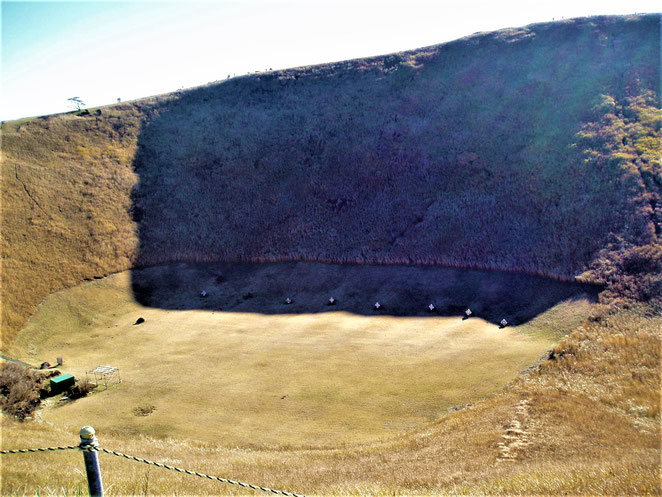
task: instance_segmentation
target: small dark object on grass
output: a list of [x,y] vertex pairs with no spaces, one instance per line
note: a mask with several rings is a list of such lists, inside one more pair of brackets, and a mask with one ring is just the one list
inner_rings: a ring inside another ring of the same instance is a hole
[[139,317],[134,324],[134,325],[138,325],[144,323],[145,321],[146,320],[142,317]]
[[250,292],[249,292],[244,295],[243,294],[243,299],[246,300],[251,299],[255,296]]
[[156,406],[152,405],[147,405],[143,406],[138,406],[133,409],[133,414],[136,416],[147,416],[152,413],[157,409]]
[[58,366],[62,366],[63,362],[63,358],[61,357],[57,357],[56,360],[56,365]]
[[465,403],[467,404],[456,405],[452,406],[447,409],[448,412],[453,412],[458,411],[464,409],[473,405],[472,403]]
[[50,363],[48,362],[43,362],[40,366],[39,370],[40,369],[46,369],[50,368]]

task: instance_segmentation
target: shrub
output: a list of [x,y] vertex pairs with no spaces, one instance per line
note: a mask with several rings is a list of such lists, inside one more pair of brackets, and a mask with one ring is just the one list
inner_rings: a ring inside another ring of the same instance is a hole
[[71,387],[67,390],[66,394],[69,398],[73,400],[87,396],[96,386],[93,382],[86,378],[76,382],[76,384]]
[[22,421],[34,411],[40,403],[40,390],[45,377],[32,372],[28,369],[20,365],[13,363],[5,363],[0,366],[0,404],[2,411]]

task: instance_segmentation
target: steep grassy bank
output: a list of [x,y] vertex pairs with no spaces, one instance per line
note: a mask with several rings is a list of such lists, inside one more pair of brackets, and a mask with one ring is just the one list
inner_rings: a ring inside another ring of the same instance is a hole
[[591,267],[590,277],[646,300],[660,294],[659,261],[660,184],[659,139],[659,15],[580,19],[484,34],[412,52],[244,77],[156,99],[105,108],[80,116],[70,114],[2,124],[2,339],[10,343],[35,306],[49,293],[87,279],[132,267],[173,261],[278,260],[427,264],[508,270],[571,278]]
[[[134,218],[139,224],[140,262],[150,264],[179,260],[314,260],[340,262],[432,264],[500,269],[572,277],[582,272],[613,233],[637,244],[651,243],[658,220],[650,196],[659,197],[659,162],[651,173],[656,180],[644,181],[636,161],[656,161],[636,152],[602,164],[592,163],[594,147],[611,148],[601,143],[603,129],[612,119],[603,117],[630,107],[630,99],[639,97],[649,119],[645,135],[653,148],[660,118],[656,114],[659,65],[659,18],[599,18],[484,34],[415,52],[242,78],[218,86],[192,91],[159,109],[158,115],[148,119],[140,135],[135,167],[140,180],[134,193]],[[598,130],[590,144],[580,131],[590,123]],[[630,137],[630,149],[640,137]],[[633,111],[626,118],[637,119]]]
[[71,114],[2,124],[2,345],[11,341],[27,318],[46,295],[63,288],[73,286],[82,281],[130,267],[135,256],[137,241],[134,225],[130,217],[130,192],[136,180],[132,165],[138,131],[142,115],[135,104],[102,110],[103,114],[81,117]]
[[[570,276],[581,271],[613,233],[638,244],[651,242],[656,181],[641,181],[628,170],[628,191],[622,190],[623,162],[630,168],[641,153],[623,157],[606,167],[583,163],[586,146],[572,147],[579,129],[623,109],[628,98],[656,88],[658,58],[645,56],[655,52],[658,18],[648,18],[577,21],[477,36],[423,51],[246,78],[188,92],[165,103],[124,107],[85,117],[64,116],[26,123],[3,131],[3,218],[4,260],[4,321],[11,333],[40,298],[56,288],[130,266],[133,258],[148,264],[171,260],[290,259],[423,263],[489,267]],[[138,221],[139,253],[135,252],[134,228],[127,211]],[[127,194],[135,181],[131,167],[137,172],[139,183],[130,201]],[[641,123],[658,130],[654,115]],[[603,94],[616,96],[605,107]],[[656,167],[649,167],[652,178],[660,178]],[[649,93],[646,110],[657,102]]]

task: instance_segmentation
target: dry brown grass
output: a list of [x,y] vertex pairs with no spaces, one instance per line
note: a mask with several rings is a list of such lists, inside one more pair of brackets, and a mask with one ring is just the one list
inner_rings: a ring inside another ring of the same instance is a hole
[[[198,261],[241,260],[264,261],[291,260],[368,263],[437,264],[539,273],[569,278],[586,269],[613,234],[635,244],[652,243],[659,233],[660,163],[655,159],[659,134],[659,96],[659,16],[590,18],[488,34],[414,52],[246,77],[174,95],[167,99],[107,107],[84,116],[69,114],[5,123],[2,128],[2,346],[9,345],[33,310],[48,294],[88,279],[130,268],[136,260],[149,265],[180,260]],[[660,280],[651,277],[641,294],[658,293]],[[613,106],[593,106],[603,95],[611,95]],[[613,150],[612,141],[635,144]],[[584,158],[602,152],[597,162]]]
[[[242,78],[227,85],[196,90],[162,107],[126,104],[81,118],[71,114],[2,125],[2,347],[7,347],[37,305],[54,291],[131,267],[139,254],[146,263],[174,259],[243,258],[255,260],[307,259],[364,262],[419,262],[536,271],[568,276],[588,265],[611,236],[616,241],[592,270],[618,294],[645,300],[659,293],[659,205],[660,164],[655,152],[659,134],[658,95],[637,116],[626,103],[659,85],[659,16],[597,18],[535,27],[521,40],[484,35],[446,45],[424,57],[408,55],[283,72],[277,76]],[[99,433],[103,446],[231,478],[312,494],[660,494],[660,315],[645,309],[623,309],[588,322],[560,342],[553,358],[483,402],[393,439],[338,449],[314,450],[226,448],[198,442],[141,437],[131,430]],[[76,494],[85,492],[80,453],[2,455],[2,494]],[[240,490],[101,455],[104,474],[110,495],[246,493]],[[2,444],[4,448],[68,444],[77,440],[76,432],[40,422],[19,424],[3,417]],[[588,121],[594,143],[584,150],[598,160],[586,162],[575,132]],[[613,108],[597,109],[592,105],[600,94],[614,96]],[[141,254],[132,215],[143,214]],[[610,149],[611,137],[618,144],[635,143],[633,152]],[[301,207],[284,224],[282,204]],[[144,188],[131,198],[138,167]],[[629,127],[624,137],[609,125],[621,121]],[[217,215],[222,205],[230,218]]]
[[[134,432],[148,436],[201,440],[221,446],[262,447],[330,447],[372,441],[421,426],[436,419],[450,407],[473,402],[499,390],[558,340],[557,328],[577,326],[592,304],[578,297],[562,303],[527,324],[503,329],[478,317],[466,321],[457,316],[360,316],[341,310],[316,314],[263,314],[255,312],[227,312],[211,309],[180,310],[143,307],[134,301],[129,271],[50,295],[31,318],[11,349],[14,356],[38,363],[44,358],[64,356],[66,371],[80,378],[97,365],[108,364],[121,368],[122,384],[100,389],[87,399],[61,406],[50,405],[39,412],[42,420],[66,429],[92,423],[101,432]],[[181,285],[168,291],[201,300],[191,288],[201,288],[197,266],[178,273]],[[290,273],[289,266],[275,265],[262,269],[276,279],[280,272]],[[310,270],[312,279],[319,275],[319,267],[306,264],[296,272],[300,279]],[[224,271],[227,285],[241,285],[243,279]],[[146,321],[138,326],[133,325],[139,315]]]
[[83,280],[130,268],[137,242],[133,223],[130,218],[130,191],[137,179],[131,166],[141,114],[133,105],[104,109],[102,116],[79,117],[70,115],[30,120],[17,125],[5,123],[2,130],[1,196],[2,200],[2,344],[9,344],[37,305],[50,293],[79,283]]
[[[560,343],[558,351],[566,349],[563,359],[543,362],[540,367],[512,383],[502,392],[478,404],[447,415],[424,428],[387,441],[334,450],[271,450],[231,449],[187,441],[153,439],[123,434],[99,433],[102,445],[116,450],[214,474],[288,490],[323,495],[461,494],[496,495],[532,494],[633,495],[659,495],[660,426],[659,403],[659,334],[662,318],[637,310],[622,310],[579,328]],[[3,456],[3,493],[76,493],[84,484],[83,476],[75,472],[82,467],[80,454]],[[163,495],[247,493],[232,487],[154,469],[149,470],[149,493]],[[76,432],[34,423],[21,425],[3,420],[3,448],[68,443],[76,440]],[[149,467],[101,454],[101,463],[110,495],[141,494]],[[512,447],[513,458],[503,458],[504,442]],[[524,438],[524,443],[516,444],[506,435]],[[518,421],[520,434],[512,429]]]

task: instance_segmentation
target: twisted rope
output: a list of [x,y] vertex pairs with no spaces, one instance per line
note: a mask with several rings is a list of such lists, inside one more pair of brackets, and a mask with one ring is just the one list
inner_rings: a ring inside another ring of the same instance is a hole
[[237,481],[210,475],[172,466],[125,454],[100,447],[89,449],[99,451],[130,460],[147,464],[203,478],[233,485],[237,485],[242,487],[274,494],[292,497],[305,497],[302,495],[283,491]]
[[77,445],[73,446],[65,446],[57,447],[37,448],[19,449],[7,450],[0,450],[0,455],[10,454],[25,453],[43,452],[54,451],[60,451],[77,449],[81,449],[81,447]]
[[68,446],[41,448],[36,448],[5,450],[0,450],[0,455],[9,454],[62,451],[67,450],[74,450],[103,452],[112,455],[130,460],[147,464],[211,480],[261,491],[269,493],[291,497],[305,497],[302,495],[269,488],[206,474],[177,467],[125,454],[93,445],[75,445],[73,446]]

